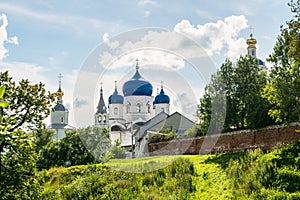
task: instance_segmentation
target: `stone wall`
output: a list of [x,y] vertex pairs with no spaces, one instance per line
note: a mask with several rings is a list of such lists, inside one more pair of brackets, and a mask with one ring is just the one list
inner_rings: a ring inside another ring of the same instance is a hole
[[279,145],[288,143],[292,143],[295,139],[300,138],[300,133],[295,132],[296,124],[293,124],[287,127],[283,126],[274,126],[262,129],[254,130],[246,130],[227,133],[216,135],[206,136],[193,138],[175,139],[171,141],[155,143],[148,143],[149,155],[165,155],[188,154],[205,154],[209,153],[230,152],[235,152],[258,148],[265,149],[271,149]]

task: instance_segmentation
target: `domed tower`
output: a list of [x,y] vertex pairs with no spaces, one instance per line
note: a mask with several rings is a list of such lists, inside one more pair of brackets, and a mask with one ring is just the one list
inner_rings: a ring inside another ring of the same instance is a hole
[[97,108],[97,110],[95,114],[95,125],[104,128],[108,128],[108,115],[106,106],[104,101],[103,94],[103,90],[102,85],[101,83],[100,93],[100,97],[99,102]]
[[115,89],[114,93],[110,96],[108,100],[109,104],[108,106],[109,108],[109,121],[116,121],[120,122],[124,121],[123,118],[123,109],[124,97],[118,93],[117,86],[117,81],[115,81]]
[[258,65],[261,66],[265,67],[265,64],[261,59],[257,58],[256,53],[256,48],[257,40],[253,38],[253,34],[251,32],[250,37],[251,38],[248,38],[246,42],[248,46],[247,49],[247,54],[252,57],[257,59]]
[[255,46],[257,43],[256,39],[253,38],[253,34],[251,32],[250,37],[251,38],[248,38],[246,42],[248,46],[247,49],[247,54],[253,57],[254,58],[256,58],[256,46]]
[[146,121],[150,119],[152,115],[151,105],[152,99],[153,101],[152,92],[153,88],[151,84],[147,81],[140,75],[139,70],[138,60],[137,59],[136,66],[136,71],[134,75],[131,79],[124,83],[123,87],[124,101],[124,107],[125,111],[124,113],[126,121],[126,122],[139,121]]
[[169,96],[164,93],[163,86],[163,82],[161,82],[161,88],[160,93],[156,96],[154,101],[153,104],[155,107],[155,115],[159,114],[160,112],[164,112],[168,114],[169,114],[170,100]]
[[65,137],[65,126],[69,125],[68,124],[68,111],[63,104],[63,102],[62,98],[64,94],[61,88],[61,82],[62,76],[61,74],[58,76],[59,80],[59,88],[57,92],[55,94],[57,98],[57,102],[55,106],[54,105],[54,110],[51,114],[51,123],[50,128],[54,129],[55,131],[56,136],[56,140],[58,140],[64,137]]

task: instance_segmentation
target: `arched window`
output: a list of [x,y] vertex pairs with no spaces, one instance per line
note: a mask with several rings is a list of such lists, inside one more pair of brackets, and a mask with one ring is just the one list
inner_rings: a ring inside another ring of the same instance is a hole
[[61,122],[63,123],[64,122],[64,118],[62,116],[61,118]]
[[114,115],[118,115],[118,108],[114,108]]
[[100,114],[98,117],[98,122],[100,123],[102,120],[102,118]]
[[150,107],[151,109],[149,102],[147,105],[148,113],[150,113]]
[[142,112],[141,111],[141,105],[142,104],[138,103],[136,108],[138,113]]
[[107,118],[108,117],[104,115],[103,118],[103,123],[106,123]]

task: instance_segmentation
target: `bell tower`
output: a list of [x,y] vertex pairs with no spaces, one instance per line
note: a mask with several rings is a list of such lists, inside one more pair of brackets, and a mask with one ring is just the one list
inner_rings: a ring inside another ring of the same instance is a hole
[[108,117],[107,108],[105,104],[103,96],[103,92],[102,83],[101,84],[100,93],[100,97],[99,102],[97,108],[97,110],[95,114],[95,124],[96,126],[100,126],[102,128],[108,128],[108,123],[109,119]]

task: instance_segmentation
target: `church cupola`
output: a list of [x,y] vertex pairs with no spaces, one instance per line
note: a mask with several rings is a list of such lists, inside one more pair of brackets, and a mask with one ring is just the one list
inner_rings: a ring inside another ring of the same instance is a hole
[[115,88],[114,93],[110,96],[108,100],[109,104],[108,106],[109,108],[109,120],[117,120],[122,119],[123,115],[123,109],[124,97],[118,93],[117,86],[117,81],[115,81]]
[[153,103],[155,107],[155,113],[156,115],[160,113],[160,112],[164,112],[168,114],[169,114],[169,107],[170,99],[168,95],[166,95],[163,89],[163,82],[161,82],[161,88],[160,93],[156,96],[154,101]]
[[100,98],[98,103],[97,110],[95,116],[95,125],[99,125],[98,126],[107,128],[108,126],[108,119],[107,108],[106,108],[103,96],[103,90],[102,85],[101,83],[100,94]]
[[114,93],[110,96],[108,100],[109,104],[123,104],[124,100],[123,96],[119,94],[118,95],[117,85],[117,81],[115,81],[115,88]]
[[151,96],[152,94],[153,87],[152,86],[148,81],[144,80],[142,76],[140,75],[139,70],[138,60],[137,58],[136,67],[136,71],[134,75],[131,79],[124,83],[123,88],[123,92],[124,96]]
[[253,34],[251,32],[250,37],[251,38],[248,38],[246,42],[248,46],[247,49],[247,53],[248,55],[254,57],[252,58],[256,58],[256,46],[257,42],[256,39],[253,38]]

